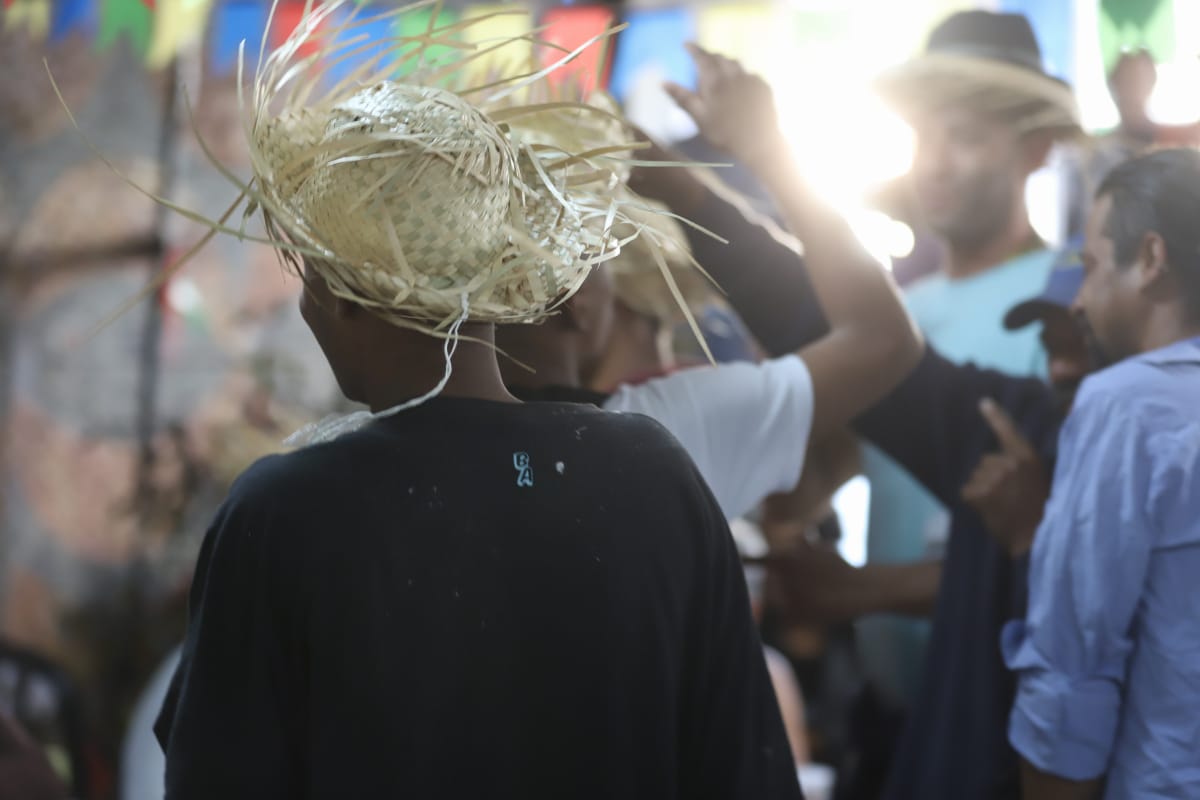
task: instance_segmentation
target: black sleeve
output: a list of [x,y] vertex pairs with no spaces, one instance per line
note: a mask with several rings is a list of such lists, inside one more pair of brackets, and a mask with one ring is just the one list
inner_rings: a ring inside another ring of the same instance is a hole
[[289,567],[272,546],[279,539],[270,504],[257,497],[243,475],[205,537],[191,590],[188,627],[179,665],[155,729],[166,754],[166,799],[225,797],[230,800],[299,797],[302,793],[297,781],[303,761],[301,750],[304,728],[295,698],[302,697],[300,671],[303,660],[297,645],[295,610],[279,576]]
[[856,432],[894,459],[950,509],[958,504],[960,490],[981,457],[999,445],[979,412],[979,403],[988,396],[1006,410],[1038,450],[1045,453],[1056,437],[1056,412],[1050,388],[1038,379],[1017,377],[996,371],[952,363],[928,346],[918,366],[891,393],[852,424]]
[[802,798],[788,739],[766,665],[763,646],[754,623],[740,559],[727,524],[715,500],[693,468],[697,487],[694,507],[701,513],[693,594],[688,629],[681,714],[680,797],[721,799],[730,798]]
[[828,333],[829,325],[815,295],[802,257],[795,247],[759,223],[748,218],[738,207],[710,191],[703,204],[689,214],[692,221],[727,240],[728,246],[685,225],[694,256],[727,295],[730,304],[768,354],[775,357],[794,352]]

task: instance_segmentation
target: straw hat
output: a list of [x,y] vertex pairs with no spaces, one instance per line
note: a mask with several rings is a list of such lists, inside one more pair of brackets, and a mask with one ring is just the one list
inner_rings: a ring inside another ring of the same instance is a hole
[[613,233],[619,238],[628,238],[637,231],[640,235],[622,248],[620,254],[608,262],[618,300],[632,311],[654,319],[664,326],[682,321],[681,307],[663,279],[654,250],[658,250],[689,310],[695,314],[711,296],[713,287],[701,272],[694,266],[690,247],[682,224],[665,212],[666,208],[652,201],[631,195],[640,206],[631,204],[624,209],[629,221],[614,226]]
[[[245,183],[213,158],[213,163],[242,194],[220,219],[213,220],[161,198],[155,199],[213,231],[145,291],[153,291],[216,232],[274,245],[289,268],[316,273],[336,296],[366,307],[388,322],[445,339],[446,371],[428,394],[374,415],[363,413],[325,421],[292,437],[292,443],[324,441],[435,396],[447,383],[460,327],[463,323],[533,321],[553,311],[580,287],[594,265],[617,256],[620,246],[634,242],[645,226],[635,225],[618,241],[612,229],[625,221],[620,152],[630,145],[613,145],[614,130],[626,130],[613,107],[591,106],[576,98],[548,98],[547,77],[594,42],[585,43],[550,65],[476,86],[457,85],[472,64],[500,45],[480,49],[463,34],[501,11],[430,29],[419,35],[388,39],[384,48],[358,31],[417,8],[440,4],[427,0],[359,20],[366,7],[355,0],[334,0],[310,6],[289,37],[267,56],[262,40],[250,103],[240,96],[253,178]],[[226,222],[244,201],[243,218],[261,210],[268,235],[257,238]],[[435,46],[456,49],[461,57],[425,62],[424,50]],[[367,60],[334,83],[328,67],[357,59]],[[416,70],[402,81],[393,80],[399,66],[416,62]]]
[[[300,254],[336,295],[360,304],[399,325],[439,334],[456,320],[503,322],[538,319],[574,293],[595,264],[616,255],[610,181],[580,176],[589,159],[563,147],[536,149],[483,111],[489,101],[471,103],[460,93],[421,82],[445,84],[442,67],[436,75],[417,73],[402,83],[365,74],[343,82],[314,103],[301,91],[283,95],[302,44],[316,35],[317,25],[300,23],[290,39],[268,58],[258,77],[248,130],[255,183],[271,236],[297,268]],[[318,55],[336,60],[342,48],[331,45]],[[608,225],[585,224],[602,213],[608,217]],[[310,17],[327,14],[333,2],[313,11]],[[517,116],[523,107],[511,103],[506,112]]]
[[713,285],[693,258],[683,226],[664,205],[639,196],[627,188],[637,149],[643,147],[613,97],[602,91],[592,92],[583,106],[568,99],[583,93],[580,87],[569,80],[557,86],[542,83],[523,95],[524,106],[515,106],[510,96],[493,102],[488,113],[506,120],[510,138],[533,151],[558,156],[572,152],[588,156],[564,167],[562,175],[583,188],[574,196],[586,207],[588,195],[599,189],[599,202],[590,202],[591,212],[586,215],[589,228],[608,230],[620,245],[620,251],[608,261],[618,299],[629,308],[667,325],[686,319],[703,342],[693,315],[710,293]]
[[934,108],[960,103],[1007,117],[1023,132],[1046,130],[1066,137],[1080,132],[1080,114],[1069,84],[1046,73],[1036,38],[1028,20],[1021,14],[966,11],[952,14],[932,31],[923,54],[881,75],[875,83],[879,94],[904,116],[910,119]]

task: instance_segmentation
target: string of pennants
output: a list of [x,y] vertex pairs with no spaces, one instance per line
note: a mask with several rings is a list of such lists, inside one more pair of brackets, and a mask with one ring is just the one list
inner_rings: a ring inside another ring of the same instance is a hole
[[[752,68],[770,52],[811,43],[815,35],[840,29],[838,45],[853,46],[850,3],[819,3],[820,11],[806,10],[803,2],[775,3],[756,0],[739,2],[711,2],[630,10],[618,16],[610,6],[571,4],[543,11],[536,23],[548,27],[542,37],[570,50],[620,21],[629,25],[616,40],[615,54],[606,42],[588,49],[562,75],[597,79],[621,100],[638,78],[651,70],[657,77],[689,85],[695,78],[682,42],[691,41],[744,60]],[[124,39],[152,70],[164,67],[181,52],[203,46],[210,71],[225,75],[235,68],[239,43],[247,41],[247,52],[255,51],[268,22],[271,0],[0,0],[6,31],[23,28],[33,39],[57,42],[77,33],[92,37],[97,50],[107,50]],[[1147,46],[1161,58],[1173,44],[1174,4],[1199,0],[1099,0],[1099,38],[1106,55],[1130,46]],[[1003,10],[1020,11],[1030,17],[1048,60],[1061,76],[1070,72],[1073,44],[1078,35],[1072,10],[1078,0],[999,0]],[[533,21],[527,16],[506,14],[472,28],[472,35],[488,39],[525,34]],[[503,9],[521,9],[521,4],[448,3],[438,9],[437,27]],[[426,30],[433,10],[424,8],[379,22],[380,39]],[[305,0],[281,0],[267,42],[280,42],[294,29],[303,11]],[[411,0],[360,0],[359,19]],[[928,0],[945,12],[949,6],[973,4]]]
[[[540,38],[571,51],[617,23],[629,26],[616,39],[615,55],[610,41],[600,42],[584,52],[556,76],[561,80],[580,78],[584,84],[608,88],[621,100],[645,71],[690,86],[695,74],[682,43],[694,40],[711,49],[752,61],[755,49],[747,44],[777,39],[779,7],[775,2],[708,2],[695,9],[687,6],[632,10],[619,16],[610,5],[567,4],[543,11],[536,21],[529,15],[498,15],[468,29],[470,37],[490,41],[527,34],[534,23],[545,29]],[[5,30],[24,28],[33,39],[57,42],[76,34],[92,37],[96,49],[104,51],[123,41],[144,59],[150,69],[161,69],[182,52],[204,46],[208,70],[218,75],[234,71],[241,42],[247,42],[247,57],[254,53],[270,18],[271,0],[2,0]],[[421,33],[430,25],[431,8],[420,8],[357,31],[384,38]],[[452,1],[439,6],[435,27],[450,25],[460,19],[526,8],[518,3],[456,3]],[[296,27],[305,6],[305,0],[281,0],[272,20],[267,43],[279,43]],[[412,0],[359,0],[359,20]],[[557,60],[562,54],[548,49],[541,54],[544,61]],[[500,52],[492,63],[500,63],[518,54]],[[363,52],[358,57],[368,59],[375,53]],[[345,63],[340,69],[351,70],[354,64]]]
[[[235,69],[240,43],[247,42],[246,55],[254,54],[270,19],[269,44],[282,42],[298,24],[305,7],[305,0],[282,0],[271,19],[271,0],[0,0],[5,31],[23,30],[34,40],[55,43],[79,34],[91,38],[98,51],[108,50],[123,40],[152,69],[161,69],[182,52],[204,46],[209,69],[218,74],[229,74]],[[540,38],[571,51],[618,22],[612,9],[599,6],[551,8],[541,14],[538,24],[549,27]],[[434,8],[424,6],[355,31],[385,38],[421,33],[427,29]],[[527,34],[533,22],[527,14],[497,16],[469,29],[472,38],[489,39]],[[562,80],[571,74],[599,76],[602,87],[607,84],[611,66],[611,48],[601,44],[587,50],[562,73]],[[469,4],[458,7],[447,4],[438,8],[437,28],[467,17],[485,16],[499,10],[523,10],[521,5]],[[410,0],[359,0],[356,18],[364,20]],[[336,16],[325,23],[337,26]],[[372,57],[373,53],[359,54],[364,59]],[[546,59],[561,57],[545,54]]]

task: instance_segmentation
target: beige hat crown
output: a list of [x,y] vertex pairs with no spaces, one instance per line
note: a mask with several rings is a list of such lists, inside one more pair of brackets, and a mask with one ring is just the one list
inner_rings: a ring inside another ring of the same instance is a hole
[[[610,197],[613,185],[592,168],[592,180],[580,180],[590,159],[562,148],[534,148],[513,133],[514,128],[487,115],[488,95],[470,103],[465,96],[480,93],[472,87],[438,88],[455,84],[446,66],[403,82],[367,75],[343,82],[313,103],[304,91],[284,92],[297,70],[320,68],[312,56],[293,62],[333,3],[312,11],[258,73],[248,133],[259,197],[273,236],[298,268],[297,248],[336,294],[368,307],[398,324],[436,332],[465,313],[470,320],[499,322],[535,319],[571,296],[595,264],[616,255],[618,248],[609,231],[616,218]],[[500,105],[509,116],[523,116],[524,106],[511,102]],[[438,36],[433,32],[416,40],[422,46]],[[339,50],[333,47],[322,56],[337,59]],[[607,218],[605,226],[593,224],[599,214]],[[529,81],[535,87],[550,71]],[[396,47],[414,44],[400,39]]]

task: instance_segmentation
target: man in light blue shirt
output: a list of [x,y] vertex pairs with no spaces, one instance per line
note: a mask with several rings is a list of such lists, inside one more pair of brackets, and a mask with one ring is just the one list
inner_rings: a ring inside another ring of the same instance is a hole
[[[1045,361],[1037,324],[1014,332],[1001,325],[1007,311],[1045,285],[1056,258],[1035,233],[1026,202],[1027,179],[1045,162],[1055,140],[1078,130],[1078,112],[1070,88],[1042,68],[1041,54],[1032,28],[1025,16],[972,10],[951,14],[931,32],[925,52],[879,77],[880,95],[914,128],[916,148],[910,181],[922,222],[943,244],[945,255],[938,272],[913,283],[906,292],[906,305],[929,344],[950,361],[1003,371],[1016,376],[1045,377]],[[868,557],[872,563],[909,564],[917,571],[948,552],[951,510],[931,495],[916,479],[876,447],[864,448],[864,471],[870,482]],[[869,678],[892,704],[903,707],[922,702],[924,685],[945,679],[947,664],[925,656],[928,626],[923,622],[887,616],[859,620],[856,640]],[[888,793],[889,798],[930,800],[930,786],[909,785]],[[980,577],[980,594],[1003,592],[1002,582]],[[939,590],[936,584],[928,586],[931,607]],[[962,568],[958,559],[948,569]]]
[[1018,695],[1010,720],[1010,742],[1024,759],[1023,783],[1026,800],[1054,798],[1200,798],[1200,152],[1167,150],[1138,158],[1114,170],[1101,186],[1087,226],[1083,257],[1086,275],[1075,306],[1090,332],[1097,354],[1114,365],[1086,379],[1062,433],[1053,489],[1032,553],[1028,618],[1007,626],[1002,642],[1007,662],[1019,677]]

